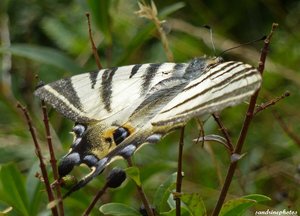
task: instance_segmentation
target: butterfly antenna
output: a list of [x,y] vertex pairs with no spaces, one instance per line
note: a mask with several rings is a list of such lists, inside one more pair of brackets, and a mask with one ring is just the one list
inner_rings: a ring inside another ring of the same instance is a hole
[[214,53],[216,53],[216,51],[213,38],[213,33],[212,29],[209,25],[205,24],[206,25],[201,26],[209,30],[210,34],[210,38],[212,46]]
[[261,41],[265,40],[267,36],[264,36],[258,39],[256,39],[252,41],[244,43],[234,47],[230,48],[226,50],[225,50],[218,55],[218,56],[222,56],[224,53],[229,51],[233,49],[234,49],[247,45],[255,43]]

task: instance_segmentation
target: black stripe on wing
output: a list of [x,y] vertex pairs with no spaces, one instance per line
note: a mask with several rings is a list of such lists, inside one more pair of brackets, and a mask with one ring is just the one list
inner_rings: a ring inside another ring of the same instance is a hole
[[51,84],[49,85],[59,93],[63,95],[71,104],[81,111],[83,111],[82,106],[80,99],[77,94],[76,90],[74,88],[72,83],[71,78],[64,78],[66,79],[62,79]]
[[60,80],[47,85],[42,86],[35,91],[34,94],[51,105],[59,112],[66,117],[76,122],[84,123],[94,121],[94,119],[87,117],[82,107],[81,101],[76,92],[73,86],[72,82],[70,78],[67,78]]
[[173,70],[174,72],[179,71],[187,67],[187,64],[185,63],[176,63],[174,66]]
[[142,65],[143,64],[137,64],[133,66],[130,74],[129,78],[131,78],[137,73],[139,69]]
[[157,71],[158,71],[159,67],[163,64],[149,64],[149,67],[146,69],[145,74],[143,78],[142,88],[141,95],[144,95],[147,91],[148,90],[152,80],[155,76]]
[[118,67],[114,67],[116,68],[106,69],[103,73],[102,78],[101,99],[104,104],[104,108],[108,111],[111,112],[111,103],[112,97],[111,99],[112,91],[112,80],[115,73],[118,69]]
[[99,72],[100,71],[96,71],[94,72],[90,72],[89,74],[89,78],[91,82],[91,87],[93,90],[96,83],[97,83],[97,79]]

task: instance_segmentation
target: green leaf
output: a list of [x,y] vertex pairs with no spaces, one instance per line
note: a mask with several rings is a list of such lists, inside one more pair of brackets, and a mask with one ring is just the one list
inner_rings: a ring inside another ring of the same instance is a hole
[[206,209],[203,201],[200,195],[201,194],[195,193],[191,193],[193,194],[185,194],[181,195],[181,201],[186,205],[189,210],[191,214],[191,215],[196,216],[205,216],[206,214]]
[[26,216],[27,215],[31,215],[29,211],[28,197],[25,189],[25,185],[21,175],[20,173],[14,164],[9,164],[1,166],[0,175],[1,190],[0,193],[1,199],[6,202],[10,205],[22,215]]
[[260,202],[272,200],[268,197],[263,195],[257,194],[251,194],[253,195],[248,195],[243,197],[227,201],[223,206],[220,213],[220,216],[232,216],[230,215],[242,216],[247,209],[251,207]]
[[183,2],[178,2],[176,3],[175,3],[164,8],[159,11],[159,17],[164,18],[173,13],[177,11],[185,6],[185,3]]
[[141,214],[135,209],[127,205],[120,203],[110,203],[102,205],[99,209],[103,214],[108,215],[126,216],[140,216]]
[[11,52],[13,55],[20,56],[39,62],[51,65],[64,70],[77,73],[82,71],[81,67],[77,65],[74,61],[67,56],[61,52],[55,49],[40,46],[23,44],[14,44],[10,47],[6,48],[1,47],[0,49],[0,53],[9,52]]
[[88,42],[89,42],[87,35],[87,29],[86,31],[86,35],[82,36],[80,34],[78,31],[74,31],[69,25],[64,23],[60,20],[56,18],[45,17],[41,22],[41,24],[43,28],[45,33],[48,37],[52,39],[53,42],[57,44],[57,46],[64,50],[65,50],[75,55],[81,54],[86,50],[90,51],[91,50]]
[[125,170],[125,171],[128,177],[129,177],[139,186],[141,186],[140,173],[139,169],[136,167],[130,167],[126,169]]
[[243,198],[255,200],[257,202],[271,201],[271,198],[264,195],[258,194],[251,194],[249,195],[243,196]]
[[43,186],[44,186],[41,182],[35,175],[38,172],[40,172],[40,165],[39,161],[36,161],[32,166],[29,171],[27,175],[26,182],[25,187],[26,185],[26,191],[27,191],[30,209],[30,211],[32,214],[33,215],[37,215],[41,205],[44,201],[43,196],[44,195],[45,197],[46,193],[42,193],[40,192],[45,190]]
[[163,204],[166,203],[167,200],[173,189],[175,188],[176,184],[177,173],[174,173],[168,177],[164,183],[159,186],[155,193],[154,198],[154,205],[157,209],[159,213],[160,212]]

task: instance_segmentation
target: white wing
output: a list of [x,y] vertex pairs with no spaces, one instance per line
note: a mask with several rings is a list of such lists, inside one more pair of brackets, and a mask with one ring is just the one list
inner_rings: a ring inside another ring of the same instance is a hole
[[151,121],[153,126],[159,126],[168,125],[176,123],[185,122],[195,116],[200,116],[223,110],[224,108],[238,104],[244,101],[248,98],[260,87],[261,81],[261,75],[256,69],[249,65],[239,62],[222,62],[224,63],[217,64],[207,70],[203,75],[189,83],[180,94],[179,94],[166,105]]
[[133,65],[100,70],[99,72],[86,73],[63,79],[38,88],[35,93],[39,98],[44,100],[52,106],[66,117],[76,122],[84,123],[96,121],[105,121],[109,125],[115,122],[127,120],[131,114],[145,98],[150,90],[158,83],[173,76],[181,76],[188,64],[163,63],[165,64],[151,64]]

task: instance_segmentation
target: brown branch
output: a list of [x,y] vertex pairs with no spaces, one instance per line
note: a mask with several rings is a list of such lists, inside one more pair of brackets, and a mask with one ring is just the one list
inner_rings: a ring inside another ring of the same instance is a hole
[[177,175],[176,186],[176,195],[174,199],[175,199],[176,205],[176,216],[180,216],[181,214],[181,203],[180,196],[182,184],[183,175],[182,172],[182,158],[183,154],[184,138],[184,133],[185,127],[183,127],[181,128],[179,144],[178,157]]
[[[258,89],[252,97],[251,97],[247,112],[244,121],[240,134],[239,138],[235,147],[234,152],[232,155],[232,159],[226,175],[225,181],[220,193],[219,198],[215,207],[212,214],[213,216],[217,216],[219,213],[225,200],[226,196],[234,175],[237,165],[238,159],[236,159],[236,156],[240,155],[244,143],[248,132],[249,127],[254,115],[254,111],[256,102],[259,92],[259,90]],[[259,65],[258,70],[261,74],[263,74],[265,63],[266,58],[269,48],[270,41],[272,37],[274,32],[278,26],[278,24],[273,23],[271,31],[267,37],[264,42],[264,46],[261,53]]]
[[89,205],[87,209],[86,209],[82,215],[83,216],[88,216],[101,196],[104,194],[108,187],[108,186],[107,182],[102,188],[101,190],[97,192],[97,193],[94,197],[92,201]]
[[[26,119],[27,124],[33,140],[35,147],[35,151],[38,158],[40,162],[40,166],[42,174],[48,197],[49,202],[55,201],[54,200],[54,198],[52,190],[50,186],[50,184],[47,172],[46,167],[44,163],[43,158],[41,151],[40,146],[37,139],[34,127],[33,126],[32,121],[27,109],[18,102],[17,105],[17,106],[23,113]],[[58,216],[58,212],[56,206],[53,206],[51,207],[52,215],[57,216]]]
[[255,115],[264,110],[274,105],[281,100],[291,95],[290,94],[287,90],[285,93],[280,96],[273,99],[272,100],[262,104],[257,107],[254,113],[254,115]]
[[274,111],[273,114],[275,118],[285,133],[300,147],[300,137],[288,126],[279,114],[279,113]]
[[[50,131],[48,115],[47,116],[47,111],[45,102],[42,99],[41,103],[43,114],[43,120],[45,128],[47,140],[48,148],[50,155],[50,162],[53,173],[55,183],[59,181],[59,177],[57,167],[57,160],[56,160],[53,148],[52,140]],[[60,184],[55,184],[55,189],[58,202],[58,205],[59,215],[62,216],[64,215],[64,209],[62,200],[62,196]]]
[[[146,196],[145,192],[144,192],[142,187],[136,184],[137,189],[142,202],[144,206],[148,216],[154,216],[154,214],[151,208],[148,200]],[[127,164],[128,162],[128,167],[132,167],[133,165],[133,163],[131,157],[127,157],[129,158],[126,158]]]
[[230,138],[230,136],[227,129],[225,127],[220,118],[219,114],[216,113],[212,114],[212,115],[214,119],[217,123],[227,142],[227,145],[224,146],[227,146],[230,153],[231,154],[233,153],[234,149],[232,142]]
[[101,61],[100,63],[100,58],[98,54],[97,49],[94,42],[92,34],[90,19],[90,14],[88,13],[86,13],[86,15],[88,22],[88,26],[89,36],[93,52],[94,57],[99,70],[103,69],[102,68]]

